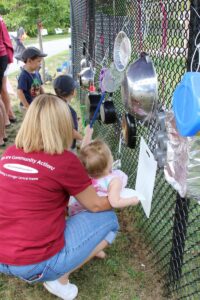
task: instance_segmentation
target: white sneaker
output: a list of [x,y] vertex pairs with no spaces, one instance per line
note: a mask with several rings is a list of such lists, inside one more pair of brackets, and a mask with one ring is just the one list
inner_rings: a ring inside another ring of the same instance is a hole
[[55,281],[47,281],[43,283],[44,287],[51,293],[59,297],[64,300],[71,300],[75,299],[78,293],[78,289],[77,286],[68,282],[67,284],[62,284],[57,280],[53,280]]

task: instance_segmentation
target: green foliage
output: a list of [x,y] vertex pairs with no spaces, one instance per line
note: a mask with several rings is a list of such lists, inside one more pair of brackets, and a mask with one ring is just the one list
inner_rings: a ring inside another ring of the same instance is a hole
[[40,20],[42,21],[43,27],[47,29],[49,33],[54,32],[54,28],[60,28],[65,29],[70,26],[70,0],[22,0],[2,0],[2,4],[0,6],[0,14],[2,14],[5,21],[9,30],[13,31],[17,30],[20,26],[23,26],[28,34],[28,35],[32,36],[36,35],[37,31],[37,21]]

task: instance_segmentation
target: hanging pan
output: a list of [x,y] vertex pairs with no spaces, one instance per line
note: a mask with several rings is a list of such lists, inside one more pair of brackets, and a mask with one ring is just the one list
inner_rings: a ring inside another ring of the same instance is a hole
[[115,92],[120,86],[123,79],[123,72],[119,72],[116,68],[113,62],[110,66],[109,68],[104,68],[101,70],[100,77],[100,87],[102,92],[106,92],[111,93]]
[[125,115],[123,115],[122,122],[122,132],[125,143],[129,148],[135,148],[136,144],[136,124],[134,116],[128,113],[125,113]]
[[[101,94],[99,93],[89,93],[86,101],[87,112],[86,113],[86,121],[90,122],[91,121],[93,117],[99,102],[101,98]],[[98,120],[100,120],[100,115],[98,111],[96,118]]]
[[90,85],[94,83],[94,79],[95,73],[94,67],[93,69],[91,65],[90,67],[83,68],[81,71],[79,75],[80,79],[80,86],[84,87],[89,88]]
[[129,39],[124,31],[120,31],[117,36],[114,43],[114,55],[113,53],[114,58],[114,62],[117,70],[120,72],[124,71],[128,64],[131,56],[131,43]]
[[157,93],[158,87],[157,76],[154,68],[153,63],[147,53],[142,52],[139,59],[129,65],[123,81],[122,83],[122,87],[121,91],[122,95],[122,100],[130,113],[135,115],[136,118],[143,121],[151,120],[154,115],[157,100],[158,96],[158,91]]
[[112,93],[111,93],[108,99],[104,101],[101,105],[100,110],[101,121],[105,124],[111,124],[116,122],[117,118],[114,104],[112,100]]

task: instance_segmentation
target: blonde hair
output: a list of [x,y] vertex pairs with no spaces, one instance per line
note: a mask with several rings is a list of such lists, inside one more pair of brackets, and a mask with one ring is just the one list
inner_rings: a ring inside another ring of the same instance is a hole
[[112,162],[113,158],[112,159],[112,154],[108,146],[104,141],[97,139],[85,146],[80,150],[80,156],[79,154],[80,159],[87,171],[90,176],[96,178],[103,176],[105,172],[109,167]]
[[65,102],[56,96],[49,94],[41,94],[33,100],[27,112],[16,137],[15,142],[17,148],[22,148],[26,152],[38,152],[42,151],[46,153],[53,154],[58,154],[62,153],[65,149],[69,149],[72,144],[72,131],[73,131],[71,114],[69,109]]

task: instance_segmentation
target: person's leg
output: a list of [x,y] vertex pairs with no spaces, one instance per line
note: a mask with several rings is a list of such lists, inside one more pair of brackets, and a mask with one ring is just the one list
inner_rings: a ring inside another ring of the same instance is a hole
[[66,244],[63,250],[59,254],[55,263],[52,262],[49,268],[57,274],[61,273],[61,269],[63,273],[58,279],[48,279],[47,275],[44,285],[47,290],[53,294],[65,299],[74,299],[78,292],[77,286],[69,284],[69,274],[78,269],[106,247],[107,245],[112,243],[117,233],[119,227],[116,215],[113,211],[108,211],[97,213],[92,213],[85,211],[69,218],[66,223],[65,238]]
[[5,126],[9,126],[10,124],[10,122],[8,116],[6,112],[5,106],[3,102],[1,96],[0,98],[0,104],[1,110],[3,114],[3,117]]
[[2,82],[2,87],[1,96],[4,103],[4,104],[8,118],[12,120],[15,120],[16,118],[12,109],[9,95],[7,89],[7,76],[4,76]]
[[1,109],[1,106],[0,108],[0,146],[4,146],[5,145],[4,141],[5,133],[5,125],[3,113]]
[[1,99],[1,96],[0,99],[0,146],[4,146],[5,144],[4,139],[6,136],[5,128],[6,122],[5,124],[6,120],[6,117],[5,108],[3,103]]
[[104,252],[103,249],[104,249],[108,246],[108,242],[104,240],[101,242],[100,242],[97,246],[87,258],[84,262],[71,271],[69,272],[71,273],[67,273],[58,279],[61,284],[67,284],[69,280],[69,275],[75,271],[76,270],[80,268],[86,263],[91,260],[95,255],[96,257],[98,253],[103,252]]
[[[4,73],[6,69],[8,64],[8,60],[7,56],[1,56],[0,59],[0,95],[1,95],[3,88],[3,83]],[[10,123],[10,122],[5,109],[5,106],[1,104],[1,109],[3,113],[6,126],[7,125],[11,124]],[[1,101],[3,104],[2,100]]]

